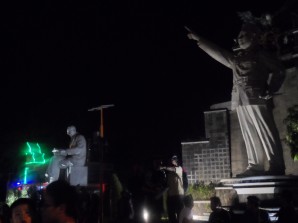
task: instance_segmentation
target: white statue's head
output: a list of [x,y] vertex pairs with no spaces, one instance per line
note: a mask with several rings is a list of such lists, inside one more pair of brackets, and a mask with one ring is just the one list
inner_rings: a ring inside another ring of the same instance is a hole
[[237,38],[237,41],[240,47],[240,48],[245,50],[250,48],[258,44],[259,42],[260,29],[255,25],[253,24],[244,24]]
[[71,137],[75,135],[77,133],[76,128],[75,126],[70,126],[68,127],[67,128],[67,135],[69,135]]

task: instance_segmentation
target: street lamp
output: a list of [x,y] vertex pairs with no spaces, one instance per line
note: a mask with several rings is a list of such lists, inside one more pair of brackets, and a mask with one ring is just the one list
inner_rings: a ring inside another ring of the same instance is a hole
[[[103,170],[104,166],[103,161],[103,145],[104,144],[100,143],[100,148],[101,152],[100,163],[101,163],[100,170],[100,191],[101,192],[100,197],[100,204],[101,210],[100,208],[101,216],[101,222],[103,223],[103,188]],[[104,121],[103,110],[107,108],[114,107],[113,103],[108,105],[103,105],[93,108],[87,110],[90,111],[100,111],[100,134],[101,142],[103,141],[104,135]],[[100,223],[100,221],[98,222]]]
[[100,127],[100,136],[103,140],[104,136],[104,122],[103,113],[103,109],[109,108],[115,106],[112,104],[108,105],[103,105],[93,108],[92,108],[87,111],[99,111],[101,112]]

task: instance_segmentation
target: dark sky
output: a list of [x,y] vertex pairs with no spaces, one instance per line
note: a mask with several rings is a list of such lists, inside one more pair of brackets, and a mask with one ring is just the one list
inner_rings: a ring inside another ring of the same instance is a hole
[[120,157],[144,158],[153,154],[167,155],[171,153],[179,153],[181,141],[198,139],[204,135],[203,111],[208,110],[212,104],[230,100],[232,81],[231,71],[214,61],[197,48],[195,43],[187,39],[183,25],[191,27],[198,33],[230,50],[241,24],[237,11],[250,11],[257,17],[263,12],[275,12],[282,7],[284,1],[278,0],[253,1],[249,0],[230,1],[208,0],[151,0],[65,1],[9,1],[1,4],[1,56],[2,78],[0,92],[2,106],[1,141],[3,153],[17,150],[19,144],[28,141],[35,141],[46,144],[49,148],[66,146],[69,137],[65,134],[67,125],[73,124],[88,138],[100,128],[99,112],[87,112],[89,108],[113,103],[115,107],[105,110],[105,134],[111,150]]

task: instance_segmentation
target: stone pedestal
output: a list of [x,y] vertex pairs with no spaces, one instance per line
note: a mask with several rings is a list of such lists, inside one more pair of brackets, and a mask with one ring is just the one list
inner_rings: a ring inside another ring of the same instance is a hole
[[241,173],[247,168],[248,164],[247,159],[248,161],[245,145],[239,123],[236,111],[230,111],[230,129],[231,149],[231,165],[232,175],[234,178],[237,174]]
[[222,206],[225,207],[235,213],[244,213],[245,207],[247,201],[247,197],[252,195],[257,196],[260,200],[260,207],[268,211],[273,220],[274,216],[280,207],[280,203],[279,196],[285,190],[292,192],[294,204],[298,211],[298,176],[256,176],[258,177],[235,178],[226,179],[222,179],[220,186],[216,187],[216,195],[220,198],[222,202]]
[[[221,180],[219,186],[215,187],[216,195],[221,199],[222,207],[230,211],[234,218],[239,218],[240,219],[246,208],[247,197],[252,195],[257,196],[260,200],[260,208],[267,210],[272,221],[276,221],[275,216],[280,207],[280,203],[279,196],[285,189],[291,192],[293,196],[293,199],[296,210],[298,211],[298,176],[258,176],[256,177],[237,178],[223,179]],[[210,201],[209,200],[205,201],[194,201],[194,206],[193,210],[194,214],[196,220],[203,221],[208,221],[209,215],[211,212],[210,205]]]
[[71,170],[69,178],[70,185],[77,186],[86,186],[88,183],[88,167],[86,166],[75,166],[71,167]]

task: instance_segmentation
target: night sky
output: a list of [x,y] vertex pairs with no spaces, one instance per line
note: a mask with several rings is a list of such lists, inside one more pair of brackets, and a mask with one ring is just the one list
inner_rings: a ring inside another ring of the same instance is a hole
[[173,153],[180,153],[182,141],[197,140],[204,137],[204,127],[203,114],[212,104],[229,101],[232,84],[232,72],[207,56],[197,48],[196,44],[187,38],[184,25],[191,27],[199,34],[230,50],[242,24],[236,12],[250,10],[255,16],[259,16],[264,12],[276,12],[282,7],[284,1],[276,0],[249,1],[181,0],[146,0],[68,1],[9,1],[1,4],[1,86],[0,91],[2,116],[1,129],[1,149],[4,157],[10,157],[18,151],[20,144],[26,141],[35,141],[45,144],[50,151],[54,147],[65,147],[69,141],[65,128],[71,124],[76,125],[79,132],[92,139],[92,133],[99,130],[100,120],[100,112],[87,112],[88,109],[107,104],[116,105],[104,111],[105,136],[114,157],[135,160],[149,159],[154,155],[169,155]]

